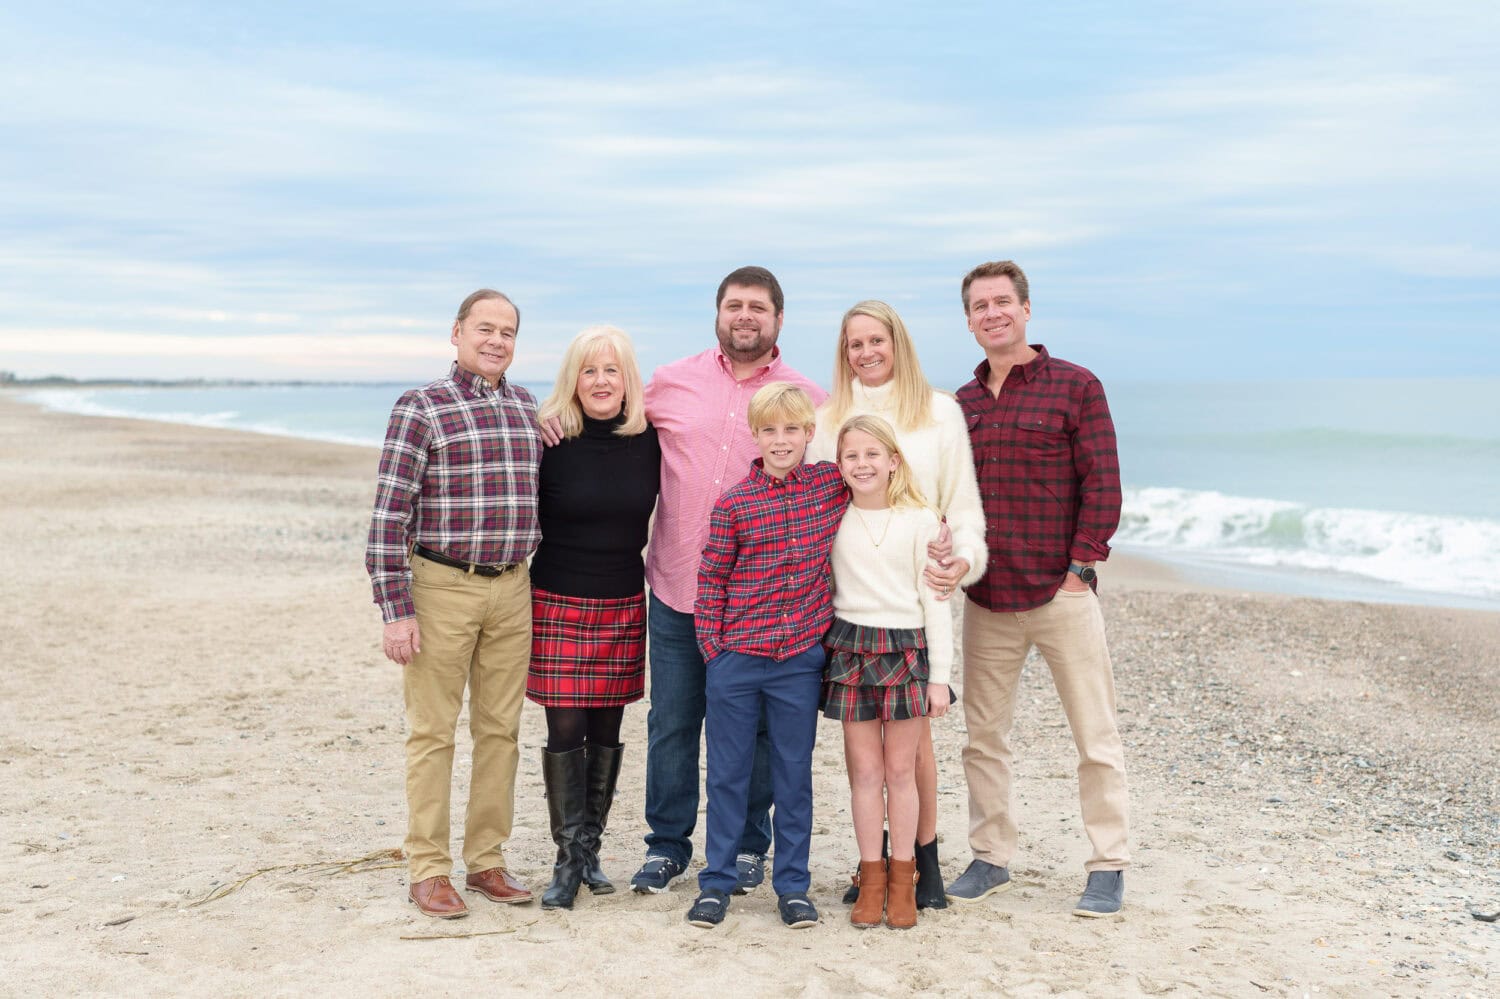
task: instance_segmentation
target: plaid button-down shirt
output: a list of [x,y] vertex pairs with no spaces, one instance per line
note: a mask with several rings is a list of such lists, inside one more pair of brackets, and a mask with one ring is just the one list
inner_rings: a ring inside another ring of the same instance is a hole
[[698,642],[705,661],[726,650],[784,661],[818,644],[832,621],[830,552],[849,497],[836,465],[827,462],[797,467],[782,480],[764,473],[762,460],[756,459],[748,477],[719,498],[711,513],[709,537],[702,554],[694,612]]
[[462,561],[493,565],[520,562],[530,556],[540,540],[536,501],[542,447],[536,423],[536,401],[526,389],[502,378],[498,389],[454,363],[448,377],[403,394],[393,408],[383,446],[366,558],[376,602],[386,623],[415,615],[410,589],[408,551],[412,542]]
[[970,599],[992,611],[1025,611],[1049,602],[1062,584],[1070,561],[1089,562],[1106,559],[1120,517],[1121,491],[1115,431],[1101,383],[1090,371],[1050,356],[1043,345],[1032,345],[1038,354],[1029,363],[1010,368],[997,399],[986,387],[991,370],[987,359],[975,369],[975,378],[956,392],[968,425],[987,528],[989,563],[985,574],[966,591]]

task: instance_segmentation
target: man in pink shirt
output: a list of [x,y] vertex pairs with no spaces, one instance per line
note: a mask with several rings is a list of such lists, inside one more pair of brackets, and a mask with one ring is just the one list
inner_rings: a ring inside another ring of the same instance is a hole
[[[818,405],[827,395],[812,382],[783,363],[775,344],[783,323],[784,295],[772,272],[752,265],[726,275],[717,292],[716,347],[657,369],[645,390],[646,415],[657,431],[662,451],[661,486],[646,562],[646,578],[651,591],[648,612],[651,684],[648,723],[646,817],[649,827],[646,861],[631,881],[635,892],[662,892],[685,870],[690,859],[700,791],[699,745],[705,713],[705,666],[697,643],[694,615],[698,565],[708,536],[710,513],[718,497],[743,479],[758,451],[747,426],[747,405],[757,389],[773,381],[789,382],[804,388]],[[764,880],[764,862],[771,840],[769,813],[771,790],[763,723],[753,768],[748,817],[739,852],[737,894],[753,890]]]

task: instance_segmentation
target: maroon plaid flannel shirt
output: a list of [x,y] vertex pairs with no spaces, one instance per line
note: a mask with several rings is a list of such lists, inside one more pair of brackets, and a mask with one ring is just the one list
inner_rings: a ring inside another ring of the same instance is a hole
[[1101,383],[1083,367],[1051,357],[1042,345],[1033,345],[1038,355],[1023,366],[1012,366],[996,399],[985,386],[991,370],[987,359],[975,369],[975,378],[955,393],[968,424],[987,527],[988,569],[967,591],[969,598],[991,611],[1025,611],[1049,602],[1062,584],[1070,561],[1091,562],[1109,557],[1109,541],[1118,524],[1122,499],[1115,431]]
[[526,389],[502,378],[498,389],[454,363],[448,377],[403,394],[393,408],[383,446],[366,558],[376,600],[386,623],[415,615],[410,590],[408,551],[412,542],[462,561],[493,565],[524,561],[541,540],[536,508],[541,442],[536,423],[536,401]]
[[832,621],[830,552],[849,498],[836,464],[828,462],[799,466],[780,481],[764,472],[761,459],[756,459],[748,476],[718,499],[711,513],[709,538],[701,559],[694,613],[698,642],[705,661],[726,650],[784,661],[818,644]]

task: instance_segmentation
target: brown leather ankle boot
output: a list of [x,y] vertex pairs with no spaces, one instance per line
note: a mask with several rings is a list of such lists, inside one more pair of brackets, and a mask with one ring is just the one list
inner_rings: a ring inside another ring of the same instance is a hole
[[851,910],[850,916],[851,924],[860,928],[868,928],[880,925],[887,895],[887,872],[884,860],[868,861],[861,860],[860,865],[859,883],[860,891],[859,896]]
[[916,892],[916,859],[900,860],[891,858],[889,867],[885,922],[890,928],[904,929],[914,927],[917,921]]

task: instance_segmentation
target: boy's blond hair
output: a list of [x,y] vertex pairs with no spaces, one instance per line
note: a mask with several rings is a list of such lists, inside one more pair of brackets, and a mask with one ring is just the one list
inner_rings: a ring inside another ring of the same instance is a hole
[[777,382],[768,384],[757,391],[749,403],[747,414],[749,426],[753,433],[762,427],[780,423],[793,423],[803,425],[811,429],[815,422],[815,411],[810,396],[801,388],[788,382]]
[[892,507],[906,506],[931,509],[929,505],[911,477],[907,460],[899,448],[894,430],[886,420],[879,416],[871,414],[862,414],[851,418],[843,424],[838,433],[835,457],[841,459],[845,436],[852,431],[863,432],[876,440],[891,454],[900,459],[892,474],[887,487],[886,498],[888,505]]

